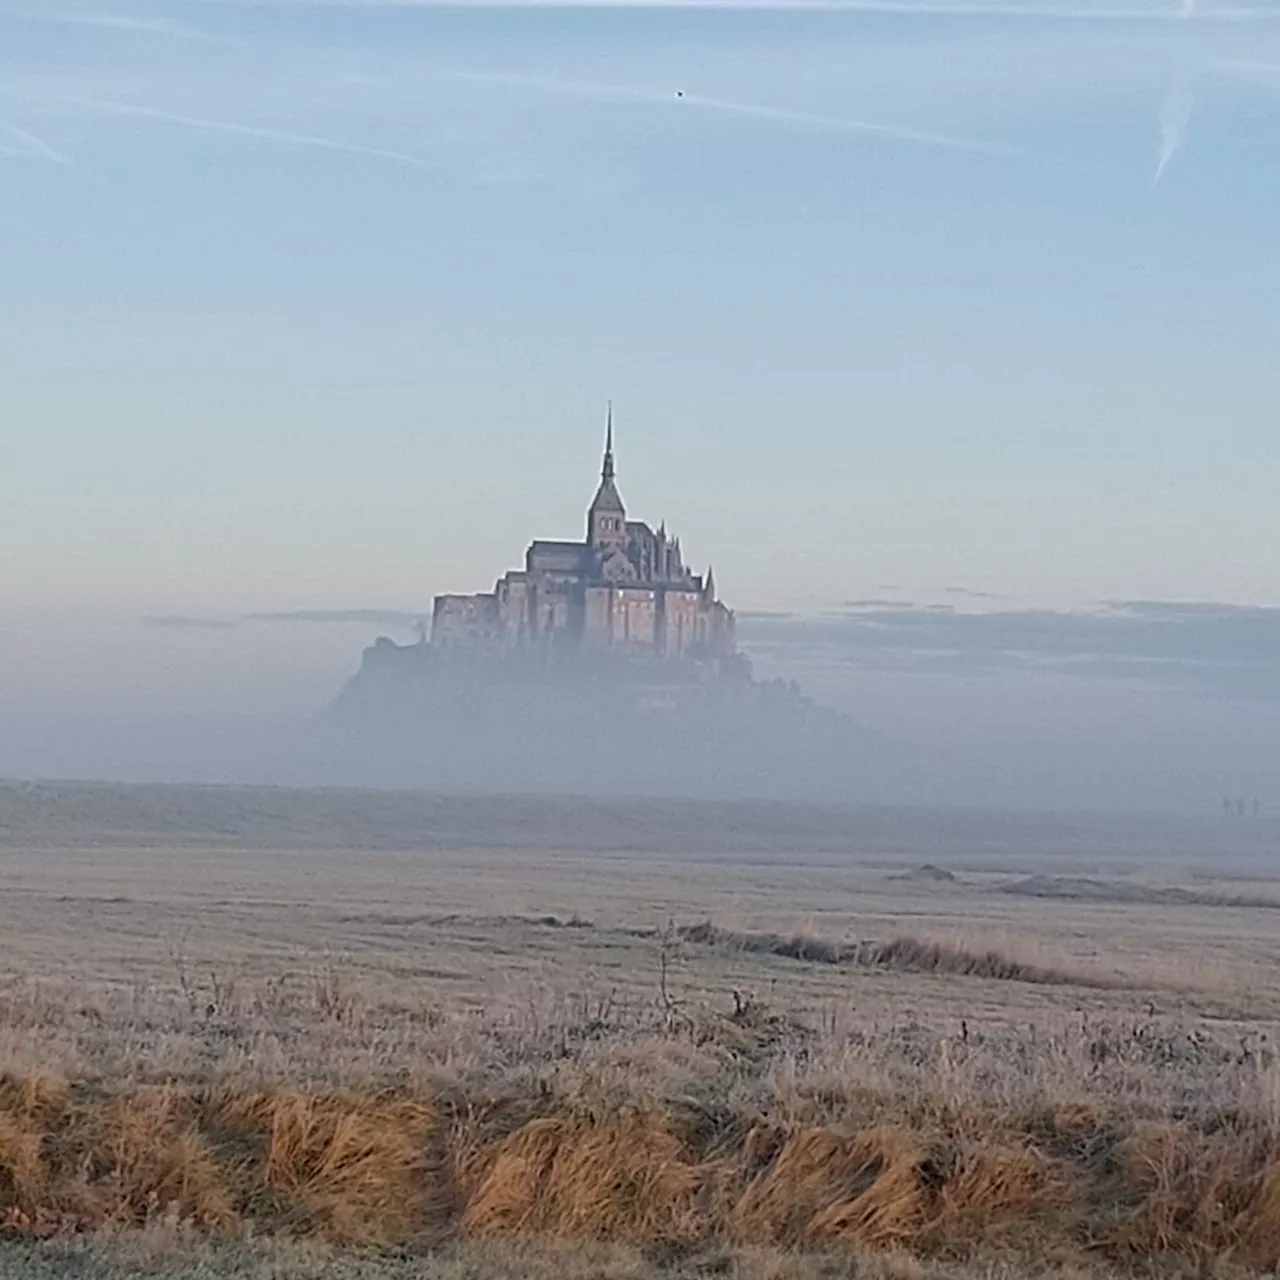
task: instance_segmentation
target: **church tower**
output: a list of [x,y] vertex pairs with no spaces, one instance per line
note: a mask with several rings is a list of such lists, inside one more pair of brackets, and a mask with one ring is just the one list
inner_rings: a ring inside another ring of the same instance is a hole
[[608,413],[607,437],[600,484],[588,513],[587,542],[592,549],[598,550],[610,546],[621,546],[626,540],[626,514],[625,507],[616,487],[613,438],[612,406],[610,402]]

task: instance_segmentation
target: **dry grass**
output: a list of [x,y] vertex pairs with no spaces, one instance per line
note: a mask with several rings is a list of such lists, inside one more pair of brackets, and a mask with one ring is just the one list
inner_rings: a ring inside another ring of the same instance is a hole
[[271,1230],[351,1244],[428,1239],[453,1213],[434,1109],[420,1100],[367,1097],[145,1085],[115,1092],[91,1087],[69,1088],[40,1077],[0,1079],[0,1215],[7,1231],[39,1235],[141,1226],[161,1218],[213,1233],[226,1233],[247,1220]]
[[1124,988],[1135,985],[1100,974],[1043,966],[993,948],[977,949],[957,943],[910,936],[898,936],[882,942],[842,943],[805,934],[748,933],[723,929],[708,921],[676,929],[676,934],[682,941],[720,947],[748,954],[765,955],[830,965],[862,966],[906,973],[951,975],[1043,985],[1090,987],[1107,990]]
[[0,1219],[6,1236],[36,1238],[169,1224],[213,1239],[262,1234],[341,1245],[425,1248],[456,1242],[558,1240],[633,1246],[677,1258],[742,1248],[934,1260],[1033,1255],[1084,1265],[1159,1260],[1195,1267],[1216,1258],[1262,1272],[1280,1268],[1280,1146],[1269,1115],[1247,1109],[1144,1121],[1105,1097],[1055,1109],[996,1110],[972,1096],[871,1097],[848,1080],[853,1107],[828,1098],[825,1124],[781,1119],[798,1102],[703,1082],[701,1097],[629,1094],[606,1074],[564,1077],[558,1087],[553,1072],[536,1080],[512,1078],[503,1097],[424,1083],[366,1092],[194,1084],[67,1085],[40,1075],[0,1079]]
[[1227,1259],[1262,1270],[1275,1270],[1280,1263],[1280,1150],[1274,1136],[1239,1127],[1211,1133],[1194,1132],[1169,1124],[1143,1128],[1123,1140],[1115,1154],[1111,1190],[1120,1209],[1105,1241],[1116,1250],[1137,1257],[1167,1253]]
[[805,1128],[791,1133],[751,1134],[738,1162],[751,1176],[744,1193],[732,1205],[728,1214],[730,1234],[749,1243],[804,1247],[839,1244],[881,1248],[906,1244],[924,1222],[926,1190],[922,1174],[927,1153],[917,1134],[897,1128],[879,1127],[847,1134],[825,1129]]
[[709,1230],[698,1203],[705,1176],[696,1154],[674,1128],[671,1117],[650,1111],[623,1112],[603,1117],[557,1114],[535,1119],[478,1156],[479,1173],[460,1223],[466,1235],[530,1234],[644,1245],[697,1243]]
[[[222,1243],[154,1229],[105,1240],[100,1238],[63,1239],[40,1243],[0,1242],[0,1273],[8,1280],[236,1280],[448,1280],[814,1280],[1086,1280],[1086,1274],[1068,1263],[993,1260],[981,1263],[917,1262],[901,1254],[805,1254],[767,1249],[715,1250],[681,1257],[663,1256],[626,1246],[561,1242],[463,1241],[422,1256],[380,1252],[336,1250],[311,1242],[272,1240]],[[1090,1280],[1109,1273],[1095,1267],[1087,1274]]]
[[[58,799],[91,806],[91,840],[42,816],[46,794],[22,795],[18,845],[0,853],[0,1275],[419,1279],[770,1280],[985,1280],[1152,1272],[1256,1275],[1280,1266],[1280,987],[1270,914],[1217,901],[1244,891],[1200,874],[1184,849],[1189,893],[1041,901],[999,891],[1015,876],[1094,873],[1115,884],[1164,883],[1159,874],[1101,850],[1104,832],[1058,833],[1072,857],[1028,850],[1021,830],[915,835],[888,858],[886,824],[863,862],[849,852],[842,818],[786,835],[782,815],[752,815],[719,853],[665,819],[649,834],[647,810],[567,809],[542,815],[546,830],[623,821],[627,846],[669,852],[610,858],[584,829],[555,853],[521,828],[516,801],[483,816],[484,839],[456,846],[418,820],[471,822],[462,808],[387,809],[381,851],[357,847],[383,803],[330,797],[313,812],[299,797],[240,796],[225,838],[179,849],[207,798],[159,792],[160,834],[107,849],[95,833],[135,829],[137,806],[113,792]],[[926,856],[950,862],[955,875],[891,879]],[[268,818],[275,844],[241,844]],[[1254,866],[1258,898],[1274,891]]]
[[243,1214],[295,1235],[311,1235],[346,1245],[428,1240],[440,1237],[457,1208],[439,1109],[425,1099],[319,1093],[244,1091],[223,1087],[202,1104],[208,1127],[221,1149],[236,1153],[238,1179],[234,1190]]

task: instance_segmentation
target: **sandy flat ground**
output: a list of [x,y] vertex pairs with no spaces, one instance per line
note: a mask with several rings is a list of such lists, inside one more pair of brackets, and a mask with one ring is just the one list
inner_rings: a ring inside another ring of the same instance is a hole
[[[371,996],[484,1006],[524,1000],[549,989],[643,1001],[653,995],[664,953],[673,986],[710,999],[745,990],[803,1014],[1008,1020],[1084,1012],[1150,1009],[1226,1022],[1265,1023],[1280,1017],[1280,908],[1280,858],[1271,828],[1254,823],[822,810],[622,803],[185,789],[46,788],[0,788],[0,974],[5,981],[164,985],[177,983],[181,966],[248,981],[334,966]],[[688,943],[664,946],[655,934],[703,920],[737,933],[772,932],[848,942],[907,936],[987,949],[1085,979],[1056,985],[997,982],[951,975],[870,972]],[[1007,892],[1030,878],[1087,884],[1087,899]],[[1186,902],[1142,901],[1142,893],[1175,888],[1189,896]],[[952,878],[920,877],[926,863]]]

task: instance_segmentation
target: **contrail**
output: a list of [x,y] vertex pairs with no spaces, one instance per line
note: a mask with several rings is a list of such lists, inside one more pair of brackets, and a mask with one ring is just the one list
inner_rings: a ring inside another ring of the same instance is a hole
[[324,150],[385,160],[414,167],[441,168],[437,162],[398,150],[366,146],[313,135],[275,129],[244,125],[232,122],[184,115],[112,101],[74,98],[70,102],[103,112],[136,117],[201,131],[223,133],[286,145]]
[[70,158],[33,134],[10,123],[4,123],[2,127],[7,134],[21,144],[21,150],[15,151],[11,150],[11,154],[36,156],[61,165],[69,165],[73,163]]
[[132,16],[103,13],[82,13],[55,10],[16,13],[11,16],[28,22],[68,26],[146,35],[159,35],[182,39],[216,42],[222,43],[222,39],[186,26],[157,19],[137,18]]
[[[1060,6],[1010,3],[1005,0],[958,0],[954,4],[941,0],[738,0],[202,0],[207,4],[267,4],[352,9],[406,9],[410,8],[465,9],[614,9],[637,8],[776,12],[807,11],[963,17],[987,17],[1057,21],[1168,23],[1180,19],[1182,11],[1161,6],[1130,5],[1110,8],[1077,3]],[[1279,16],[1274,8],[1243,5],[1215,8],[1198,15],[1199,21],[1227,23],[1274,20]]]
[[919,145],[1010,159],[1044,161],[1044,157],[1029,151],[983,140],[868,121],[796,111],[691,94],[686,94],[678,101],[700,109],[785,124],[792,124],[833,131],[877,136]]
[[[1152,182],[1153,189],[1158,186],[1169,164],[1185,144],[1194,106],[1194,98],[1190,88],[1175,82],[1168,92],[1161,110],[1160,121],[1161,145],[1156,169]],[[1182,0],[1178,18],[1189,23],[1196,15],[1197,0]]]
[[503,84],[594,99],[646,103],[679,109],[694,109],[822,130],[881,137],[917,145],[1043,164],[1065,163],[1032,151],[974,138],[850,118],[798,111],[683,92],[671,93],[502,72],[455,72],[455,78],[483,83]]
[[1185,144],[1194,107],[1194,97],[1190,89],[1184,86],[1179,86],[1170,90],[1162,107],[1160,119],[1161,144],[1157,167],[1152,182],[1152,188],[1158,186],[1171,162]]

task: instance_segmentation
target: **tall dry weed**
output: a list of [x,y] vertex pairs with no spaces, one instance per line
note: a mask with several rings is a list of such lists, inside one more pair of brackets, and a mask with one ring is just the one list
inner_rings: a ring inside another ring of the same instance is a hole
[[425,1100],[350,1096],[331,1092],[314,1095],[288,1092],[225,1092],[214,1096],[208,1104],[208,1123],[242,1152],[238,1175],[247,1214],[264,1216],[292,1234],[314,1235],[342,1244],[379,1244],[437,1237],[456,1211],[456,1194],[438,1110]]
[[882,1123],[863,1123],[875,1110],[875,1092],[864,1085],[852,1117],[805,1123],[768,1118],[767,1099],[721,1095],[716,1107],[626,1093],[625,1082],[613,1075],[564,1092],[532,1079],[502,1095],[375,1090],[313,1091],[229,1086],[65,1084],[50,1077],[0,1077],[0,1231],[36,1235],[140,1227],[209,1234],[252,1231],[347,1245],[428,1246],[449,1238],[612,1242],[648,1250],[744,1248],[971,1259],[996,1250],[1085,1261],[1099,1255],[1128,1264],[1166,1257],[1196,1266],[1215,1258],[1257,1270],[1280,1268],[1280,1151],[1268,1115],[1244,1110],[1136,1122],[1101,1099],[996,1112],[987,1101],[969,1111],[959,1092],[939,1101],[881,1096]]
[[1131,1256],[1174,1254],[1192,1258],[1223,1257],[1259,1269],[1280,1269],[1280,1153],[1273,1139],[1242,1133],[1223,1132],[1205,1135],[1169,1124],[1143,1127],[1117,1149],[1113,1187],[1121,1207],[1109,1234],[1109,1242],[1117,1251]]
[[0,1208],[12,1218],[30,1220],[48,1196],[48,1171],[43,1155],[44,1136],[40,1128],[30,1122],[12,1114],[0,1113]]
[[743,1165],[750,1181],[729,1212],[730,1235],[741,1243],[817,1247],[843,1243],[882,1248],[908,1240],[925,1220],[926,1201],[921,1172],[927,1152],[917,1137],[899,1128],[878,1127],[845,1137],[824,1129],[806,1128],[782,1136],[761,1128],[749,1136],[743,1152]]
[[116,1225],[140,1225],[159,1215],[188,1221],[207,1229],[226,1229],[238,1219],[231,1192],[208,1138],[201,1132],[198,1109],[189,1092],[173,1087],[148,1088],[101,1105],[84,1104],[73,1128],[84,1134],[84,1210],[93,1219]]
[[532,1233],[636,1243],[688,1243],[706,1233],[697,1203],[703,1173],[683,1140],[660,1115],[648,1110],[605,1119],[571,1115],[535,1119],[499,1142],[487,1159],[462,1221],[463,1231],[479,1237],[499,1233]]
[[926,1233],[932,1252],[967,1256],[982,1248],[1019,1241],[1025,1246],[1044,1237],[1072,1236],[1080,1206],[1080,1192],[1076,1176],[1061,1163],[1028,1146],[982,1144],[964,1149],[955,1155],[953,1167],[937,1178],[937,1190]]

